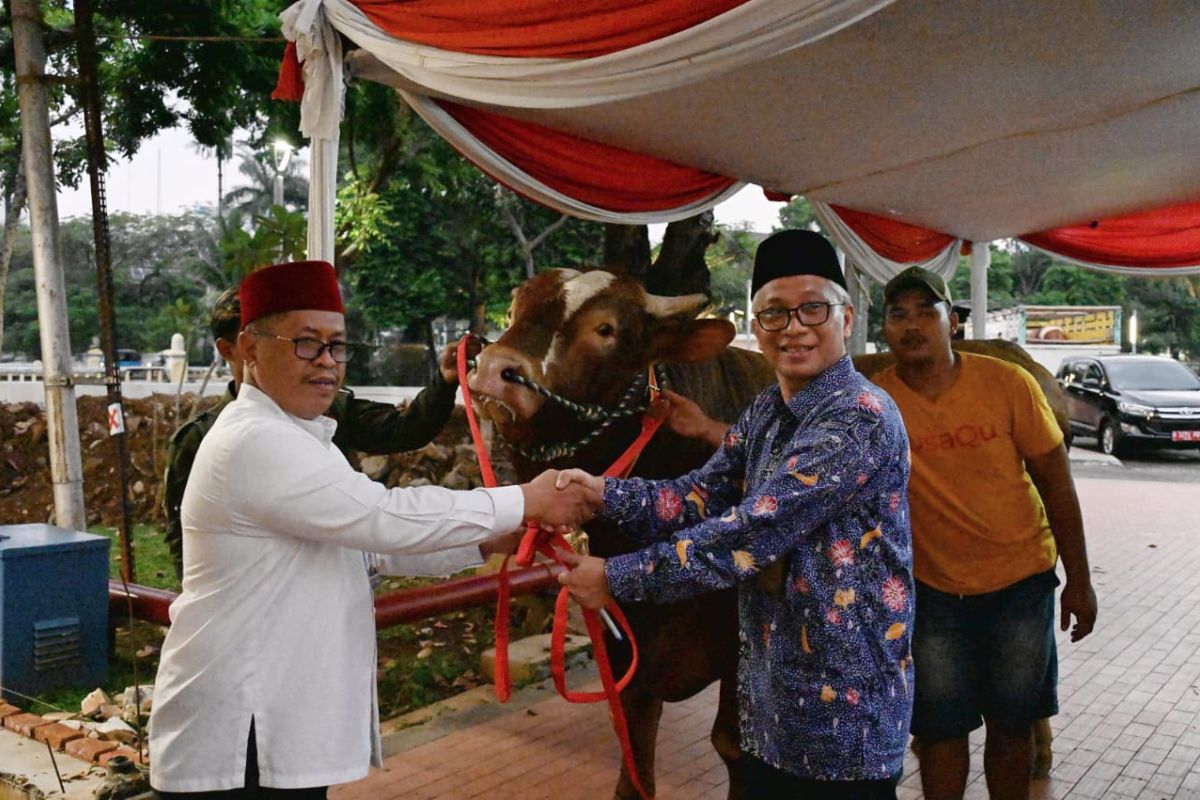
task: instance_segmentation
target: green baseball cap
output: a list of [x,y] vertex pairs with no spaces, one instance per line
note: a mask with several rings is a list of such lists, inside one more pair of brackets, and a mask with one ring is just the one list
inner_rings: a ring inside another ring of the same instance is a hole
[[214,338],[235,341],[241,328],[239,292],[237,287],[232,287],[222,292],[214,303],[210,313],[210,329]]
[[952,304],[952,299],[948,286],[942,277],[931,271],[915,266],[906,269],[890,280],[883,289],[884,305],[888,304],[901,292],[912,289],[922,289],[928,291],[937,299]]

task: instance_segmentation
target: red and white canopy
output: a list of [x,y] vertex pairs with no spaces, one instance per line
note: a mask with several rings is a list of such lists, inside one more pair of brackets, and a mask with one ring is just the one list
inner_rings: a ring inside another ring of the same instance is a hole
[[290,46],[277,95],[302,100],[302,131],[314,140],[310,253],[331,256],[333,183],[343,72],[340,33],[359,47],[346,60],[353,74],[397,86],[414,109],[479,167],[518,192],[575,216],[615,222],[660,222],[690,216],[751,182],[782,196],[801,194],[813,201],[824,227],[863,270],[880,280],[913,262],[952,272],[964,243],[1012,237],[1093,268],[1161,274],[1200,273],[1200,4],[1187,0],[965,3],[953,0],[709,0],[301,0],[282,14]]

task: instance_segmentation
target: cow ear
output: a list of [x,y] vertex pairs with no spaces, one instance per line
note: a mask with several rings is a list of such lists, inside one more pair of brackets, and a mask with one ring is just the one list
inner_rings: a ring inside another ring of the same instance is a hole
[[652,360],[667,362],[698,362],[713,358],[720,354],[734,338],[736,329],[730,321],[719,319],[701,319],[703,320],[665,321],[659,324],[653,334],[650,349]]

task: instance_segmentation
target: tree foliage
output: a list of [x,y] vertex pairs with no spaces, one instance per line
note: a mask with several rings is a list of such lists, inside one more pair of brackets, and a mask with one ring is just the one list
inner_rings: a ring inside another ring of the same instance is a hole
[[[205,212],[189,212],[176,215],[114,215],[110,221],[118,346],[151,353],[168,347],[172,333],[180,332],[193,341],[200,341],[214,282],[220,279],[213,266],[220,263],[215,219]],[[85,351],[98,332],[98,302],[91,223],[86,217],[64,220],[60,232],[66,283],[70,338],[75,352]],[[16,237],[9,288],[9,301],[4,310],[7,338],[5,350],[36,358],[40,353],[30,234],[23,225]],[[207,357],[198,348],[192,354],[205,361]]]
[[723,316],[743,314],[740,327],[744,328],[744,314],[746,310],[748,287],[752,274],[754,256],[760,236],[755,236],[747,223],[740,226],[717,226],[718,238],[706,251],[705,256],[710,272],[710,288],[714,313]]
[[[444,316],[469,320],[473,328],[482,332],[487,320],[499,321],[507,306],[512,289],[525,278],[525,252],[511,229],[506,213],[527,231],[541,231],[557,222],[560,215],[507,193],[458,154],[418,118],[404,117],[394,146],[408,156],[397,163],[393,175],[372,203],[387,209],[387,213],[339,224],[339,231],[353,230],[366,218],[376,230],[342,272],[364,314],[367,330],[402,329],[412,338],[428,341],[432,319]],[[540,267],[600,263],[601,226],[571,219],[551,232],[532,254]]]

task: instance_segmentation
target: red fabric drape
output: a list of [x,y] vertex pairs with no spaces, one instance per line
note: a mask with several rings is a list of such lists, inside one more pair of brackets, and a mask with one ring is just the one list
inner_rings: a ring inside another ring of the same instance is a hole
[[665,37],[717,16],[747,0],[411,0],[402,3],[391,0],[351,0],[378,27],[395,38],[457,52],[510,57],[586,58],[611,53]]
[[1145,268],[1174,268],[1200,265],[1200,202],[1191,202],[1139,213],[1103,219],[1086,224],[1061,227],[1020,237],[1025,242],[1046,251],[1083,262],[1111,266],[1125,266]]
[[600,208],[617,212],[648,212],[677,208],[713,195],[731,186],[735,180],[664,160],[576,137],[540,125],[445,101],[437,101],[447,112],[491,149],[534,178],[564,195]]
[[270,95],[272,99],[298,102],[303,99],[304,85],[301,65],[298,60],[295,42],[288,41],[286,45],[284,57],[281,64],[276,86]]
[[955,237],[917,226],[836,205],[830,206],[844,222],[880,256],[901,263],[915,263],[929,259],[939,254],[954,241]]

